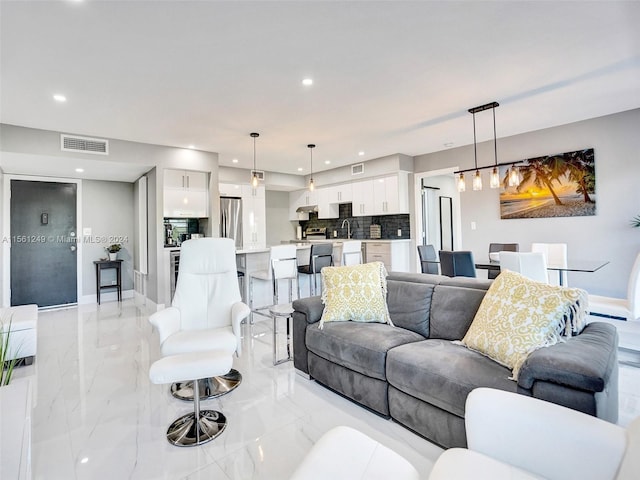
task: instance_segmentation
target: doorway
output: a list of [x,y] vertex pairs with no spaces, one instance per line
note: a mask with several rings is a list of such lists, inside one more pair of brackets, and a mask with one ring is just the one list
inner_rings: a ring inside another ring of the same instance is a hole
[[16,180],[10,181],[10,225],[11,237],[10,260],[10,285],[11,291],[10,302],[12,306],[36,303],[39,307],[50,307],[77,303],[77,254],[78,250],[77,237],[77,184],[42,181]]

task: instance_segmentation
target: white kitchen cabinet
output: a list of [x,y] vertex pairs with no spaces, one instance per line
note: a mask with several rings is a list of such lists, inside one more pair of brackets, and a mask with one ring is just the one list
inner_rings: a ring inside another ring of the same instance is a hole
[[331,191],[333,187],[329,187],[325,188],[317,189],[316,193],[316,197],[318,201],[318,219],[324,219],[339,218],[339,204],[330,202],[330,198],[334,192]]
[[333,204],[348,203],[352,201],[353,197],[352,183],[335,185],[331,186],[322,188],[326,195],[326,199],[327,203]]
[[353,183],[353,205],[352,212],[354,216],[388,215],[395,214],[409,213],[408,176],[408,172],[399,172],[399,174]]
[[366,241],[366,259],[367,263],[377,261],[383,262],[387,271],[406,272],[410,272],[410,249],[411,245],[410,241],[390,241],[384,242]]
[[266,214],[265,191],[264,184],[254,188],[250,185],[242,185],[243,237],[243,248],[248,249],[265,248],[266,244]]
[[307,206],[318,205],[317,198],[317,191],[310,192],[307,188],[306,190],[301,190],[290,192],[289,197],[290,213],[289,220],[296,221],[309,219],[309,212],[296,212],[296,209],[300,207]]
[[238,184],[227,184],[219,183],[219,195],[222,197],[242,197],[243,193],[242,189],[242,185]]
[[204,172],[187,171],[181,170],[165,169],[164,174],[164,187],[163,191],[164,203],[163,207],[165,217],[179,218],[180,217],[203,218],[208,217],[208,174]]
[[373,199],[373,181],[369,180],[352,183],[352,216],[369,216],[373,215],[374,200]]

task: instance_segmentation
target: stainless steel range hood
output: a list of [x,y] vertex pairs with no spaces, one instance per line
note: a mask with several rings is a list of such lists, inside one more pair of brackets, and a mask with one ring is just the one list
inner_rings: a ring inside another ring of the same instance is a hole
[[296,209],[296,212],[301,213],[317,212],[319,210],[318,209],[317,205],[311,205],[309,206],[301,206]]

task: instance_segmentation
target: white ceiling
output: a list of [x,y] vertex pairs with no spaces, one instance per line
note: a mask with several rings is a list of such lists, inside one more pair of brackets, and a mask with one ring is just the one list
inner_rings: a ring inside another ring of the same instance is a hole
[[[251,168],[253,147],[249,133],[257,130],[257,168],[291,174],[309,174],[308,143],[315,143],[314,172],[396,153],[416,155],[472,143],[472,118],[466,109],[495,100],[502,104],[496,111],[498,138],[640,107],[640,2],[327,2],[101,1],[13,2],[1,1],[1,95],[0,122],[91,136],[105,137],[220,152],[220,165]],[[490,111],[477,114],[479,142],[493,137]],[[69,101],[59,105],[51,97],[57,92],[66,95]],[[304,77],[313,77],[314,85],[307,88],[300,83]]]

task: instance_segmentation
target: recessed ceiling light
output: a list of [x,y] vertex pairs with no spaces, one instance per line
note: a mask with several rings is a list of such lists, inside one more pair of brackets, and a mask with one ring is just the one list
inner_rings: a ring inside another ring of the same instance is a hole
[[309,78],[306,78],[302,80],[302,84],[306,86],[310,86],[313,85],[313,79]]
[[233,158],[235,159],[232,159],[232,163],[236,164],[238,163],[238,159],[237,158]]
[[364,156],[365,152],[363,151],[359,151],[358,154],[360,156]]
[[60,102],[66,102],[66,100],[67,100],[65,96],[60,94],[54,94],[53,97],[55,101]]
[[89,458],[87,457],[85,457],[81,459],[80,463],[85,464],[89,461]]
[[193,145],[189,145],[188,147],[189,149],[193,149],[196,147]]
[[84,171],[84,169],[82,168],[76,168],[75,171],[79,173],[85,172]]
[[326,160],[324,163],[327,165],[328,165],[332,162],[330,160]]
[[303,171],[303,168],[302,167],[298,167],[297,171],[298,170],[299,171]]

